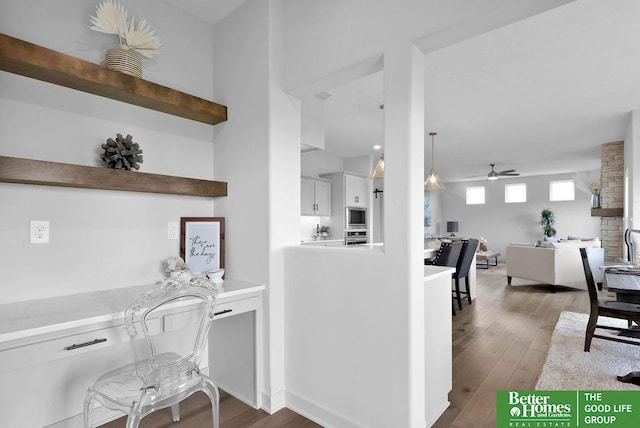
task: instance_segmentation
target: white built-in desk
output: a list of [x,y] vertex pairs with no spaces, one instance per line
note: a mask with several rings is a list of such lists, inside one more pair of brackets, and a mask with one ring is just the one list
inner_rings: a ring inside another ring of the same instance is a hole
[[[133,357],[124,327],[124,309],[140,294],[154,287],[154,285],[138,286],[12,303],[0,304],[0,401],[2,409],[0,413],[0,426],[32,426],[81,427],[84,395],[87,389],[99,375],[108,370],[131,362]],[[219,387],[256,408],[262,405],[263,336],[262,315],[264,285],[226,279],[218,296],[215,320],[209,337],[208,363],[210,375]],[[161,334],[168,319],[190,308],[186,306],[173,308],[159,323]],[[115,414],[103,408],[96,411],[96,422],[113,418]]]

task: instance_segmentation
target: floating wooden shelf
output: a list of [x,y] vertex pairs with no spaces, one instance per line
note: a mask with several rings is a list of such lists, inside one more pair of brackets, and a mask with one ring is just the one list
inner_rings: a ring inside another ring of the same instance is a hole
[[223,182],[212,181],[130,171],[115,170],[106,168],[52,162],[0,156],[0,182],[97,189],[185,195],[210,197],[227,196],[227,183]]
[[135,77],[131,76],[52,50],[0,33],[0,69],[5,71],[116,100],[204,123],[213,125],[227,120],[227,108],[219,104]]
[[623,208],[592,208],[591,211],[591,216],[608,217],[622,217],[623,215]]

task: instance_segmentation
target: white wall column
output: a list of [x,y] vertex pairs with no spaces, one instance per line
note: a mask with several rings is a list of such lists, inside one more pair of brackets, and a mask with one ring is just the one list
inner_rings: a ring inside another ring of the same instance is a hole
[[[214,73],[215,98],[228,106],[230,120],[216,129],[215,164],[216,179],[228,181],[230,194],[216,208],[216,214],[226,217],[226,268],[230,277],[258,282],[266,284],[264,320],[265,329],[264,348],[265,353],[263,407],[272,412],[284,407],[284,246],[299,244],[300,158],[299,154],[300,132],[299,103],[282,92],[283,39],[282,34],[282,0],[273,0],[266,2],[247,2],[215,27],[214,40],[214,55],[217,59]],[[238,46],[237,41],[242,39],[242,47]]]
[[385,254],[396,268],[397,282],[393,286],[395,298],[404,300],[407,307],[406,332],[407,336],[406,373],[408,397],[405,421],[398,420],[398,426],[419,427],[425,424],[424,353],[424,331],[423,236],[424,104],[424,55],[408,41],[391,35],[384,50],[384,106],[385,188],[384,225]]
[[268,179],[269,280],[269,316],[268,327],[269,331],[268,354],[268,379],[269,391],[265,393],[264,400],[267,409],[274,411],[285,406],[285,277],[285,247],[300,244],[300,185],[301,167],[300,148],[301,128],[300,101],[284,93],[284,20],[283,0],[270,0],[269,5],[270,50],[269,81],[269,119]]

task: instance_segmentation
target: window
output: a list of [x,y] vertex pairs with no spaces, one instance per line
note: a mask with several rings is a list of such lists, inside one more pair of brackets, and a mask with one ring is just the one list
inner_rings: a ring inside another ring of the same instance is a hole
[[550,194],[549,201],[571,201],[575,200],[575,184],[574,180],[565,180],[561,181],[554,181],[550,182]]
[[485,186],[477,186],[475,187],[466,187],[466,202],[468,205],[475,204],[485,204]]
[[505,203],[519,203],[526,202],[527,198],[526,189],[527,191],[526,184],[523,183],[519,184],[505,184]]

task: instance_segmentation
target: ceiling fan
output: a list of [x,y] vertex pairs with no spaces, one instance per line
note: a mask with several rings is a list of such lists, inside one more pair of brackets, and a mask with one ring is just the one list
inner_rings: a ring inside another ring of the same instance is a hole
[[490,165],[491,167],[491,171],[487,174],[487,178],[490,180],[496,180],[501,176],[519,176],[520,174],[515,172],[517,171],[513,169],[497,172],[495,171],[494,166],[495,168],[495,163],[491,163]]

